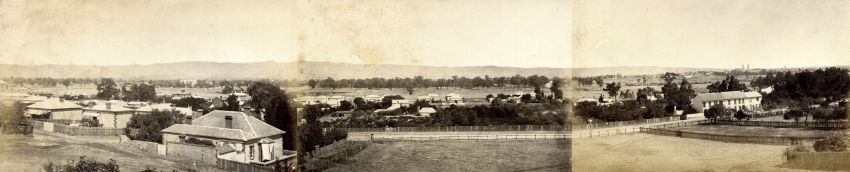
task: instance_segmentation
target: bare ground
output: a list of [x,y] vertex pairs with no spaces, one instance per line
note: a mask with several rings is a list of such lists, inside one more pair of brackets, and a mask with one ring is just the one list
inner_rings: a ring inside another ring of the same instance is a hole
[[783,152],[787,146],[727,143],[703,140],[642,134],[624,135],[587,138],[573,140],[572,149],[572,163],[574,171],[612,171],[616,172],[625,171],[755,171],[773,172],[778,171],[805,171],[795,169],[783,168],[784,160]]
[[218,171],[215,167],[201,165],[197,167],[193,167],[191,163],[168,158],[136,149],[123,146],[117,143],[112,141],[114,139],[108,137],[102,138],[88,137],[90,138],[77,138],[59,134],[40,131],[36,131],[32,137],[28,137],[19,135],[0,135],[0,167],[1,171],[40,171],[45,163],[52,162],[55,164],[65,164],[70,160],[78,160],[81,156],[101,162],[106,162],[110,159],[116,160],[122,171],[141,171],[147,168],[152,168],[169,171],[173,170],[182,171],[186,171],[192,169],[198,169],[198,171]]
[[560,171],[570,171],[569,140],[520,140],[516,141],[437,141],[411,142],[398,142],[370,143],[367,148],[344,163],[335,165],[327,171]]

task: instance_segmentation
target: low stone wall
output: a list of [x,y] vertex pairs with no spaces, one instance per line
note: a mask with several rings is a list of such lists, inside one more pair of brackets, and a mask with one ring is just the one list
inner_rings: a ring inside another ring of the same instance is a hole
[[144,151],[149,153],[156,154],[160,151],[157,150],[159,149],[158,146],[160,144],[153,142],[142,141],[136,140],[132,140],[127,137],[122,135],[121,138],[121,144],[130,147],[137,148]]
[[215,165],[217,160],[217,152],[215,147],[190,144],[177,143],[169,142],[164,145],[166,145],[166,156],[180,159],[193,160],[197,161],[200,163],[204,163],[212,165]]

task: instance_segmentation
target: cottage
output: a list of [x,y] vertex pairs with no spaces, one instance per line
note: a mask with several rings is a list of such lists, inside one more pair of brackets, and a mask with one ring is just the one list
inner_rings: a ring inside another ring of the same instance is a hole
[[48,99],[48,97],[42,96],[32,95],[34,96],[28,96],[20,100],[21,103],[25,105],[30,105],[44,100]]
[[364,97],[364,100],[368,102],[376,102],[381,101],[381,96],[375,95],[368,95]]
[[456,93],[449,93],[445,98],[445,99],[449,106],[450,105],[454,104],[455,105],[464,105],[464,98],[460,95]]
[[318,119],[321,122],[332,122],[338,120],[342,120],[351,118],[353,114],[353,111],[337,111],[332,113],[324,115]]
[[132,109],[126,108],[114,102],[103,102],[90,107],[87,107],[82,109],[83,118],[97,120],[102,127],[113,128],[126,128],[127,124],[132,116],[134,112]]
[[76,104],[72,102],[57,98],[53,98],[38,102],[25,107],[25,117],[31,117],[51,119],[68,120],[78,121],[82,119],[82,106]]
[[191,139],[203,140],[211,142],[216,148],[218,154],[217,158],[243,163],[265,165],[292,160],[295,156],[294,152],[283,149],[283,135],[285,132],[270,125],[256,118],[250,116],[242,112],[216,110],[191,121],[191,124],[176,124],[162,130],[163,134],[163,142],[166,146],[170,143],[184,143]]
[[436,113],[436,110],[434,108],[430,107],[425,107],[421,108],[418,112],[418,114],[421,116],[425,116],[430,117],[430,115]]
[[742,110],[761,110],[761,104],[762,96],[760,93],[752,91],[747,92],[737,91],[728,91],[730,92],[710,93],[700,94],[692,99],[692,107],[701,112],[708,109],[712,106],[719,104],[724,105],[727,109]]

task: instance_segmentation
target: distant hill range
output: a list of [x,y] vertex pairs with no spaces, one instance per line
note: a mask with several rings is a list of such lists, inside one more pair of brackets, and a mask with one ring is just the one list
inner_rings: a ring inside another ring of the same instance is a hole
[[494,77],[520,75],[524,76],[535,75],[540,75],[552,77],[611,75],[641,75],[658,74],[666,72],[720,71],[725,69],[650,67],[614,67],[592,68],[576,68],[572,70],[565,68],[530,68],[483,66],[455,67],[381,64],[358,64],[323,62],[289,62],[283,63],[275,62],[235,63],[201,62],[180,62],[178,63],[164,63],[144,65],[103,66],[81,65],[37,65],[33,66],[0,64],[0,77],[40,77],[63,78],[92,78],[107,77],[127,79],[266,79],[288,79],[299,78],[320,79],[330,77],[337,79],[382,77],[386,78],[422,76],[426,78],[450,78],[454,76],[462,77],[489,76]]

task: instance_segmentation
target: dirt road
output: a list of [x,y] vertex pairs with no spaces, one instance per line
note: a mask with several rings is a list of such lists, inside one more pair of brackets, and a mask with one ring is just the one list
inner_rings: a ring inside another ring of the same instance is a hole
[[122,171],[141,171],[147,168],[154,168],[158,170],[164,170],[168,171],[173,170],[184,171],[192,169],[198,169],[198,171],[218,171],[218,169],[208,166],[192,167],[190,163],[179,160],[171,159],[165,157],[120,145],[117,137],[78,137],[36,130],[32,137],[28,137],[17,135],[0,135],[0,159],[4,159],[0,164],[0,171],[39,171],[45,163],[51,162],[61,164],[65,164],[70,160],[78,160],[81,156],[102,162],[112,159],[117,161]]

